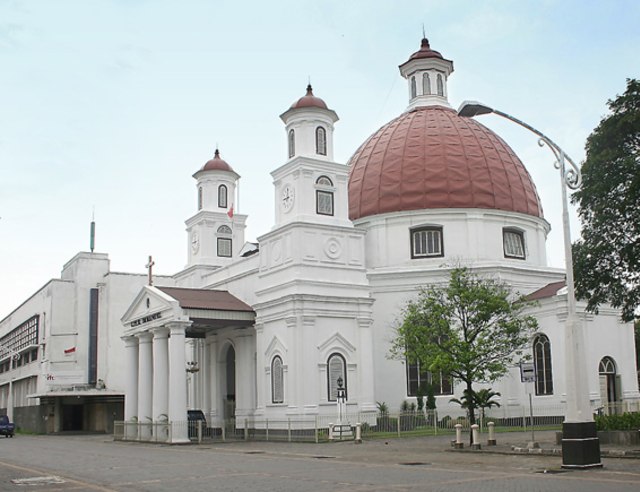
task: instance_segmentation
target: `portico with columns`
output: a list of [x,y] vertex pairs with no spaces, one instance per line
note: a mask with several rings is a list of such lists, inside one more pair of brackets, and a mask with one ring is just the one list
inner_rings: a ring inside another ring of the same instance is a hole
[[[203,409],[210,427],[222,425],[222,420],[235,417],[237,412],[248,416],[254,405],[252,396],[255,392],[254,335],[251,329],[256,315],[249,306],[225,291],[144,286],[122,318],[125,329],[122,338],[125,343],[127,375],[125,394],[125,420],[126,438],[144,441],[188,442],[188,409]],[[236,378],[236,365],[239,372]]]

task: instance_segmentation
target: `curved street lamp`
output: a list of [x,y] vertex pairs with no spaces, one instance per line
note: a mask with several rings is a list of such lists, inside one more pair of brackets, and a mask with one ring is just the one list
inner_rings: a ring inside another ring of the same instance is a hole
[[602,467],[600,447],[596,429],[592,416],[588,390],[583,329],[577,314],[573,270],[572,248],[568,208],[567,188],[575,190],[580,187],[582,179],[579,167],[555,142],[541,132],[517,118],[476,101],[464,101],[458,109],[458,116],[471,117],[492,113],[509,120],[527,129],[539,137],[539,146],[547,146],[553,153],[556,159],[554,167],[560,171],[562,196],[562,212],[567,295],[567,316],[565,324],[565,363],[567,408],[563,428],[562,451],[562,468],[579,468]]

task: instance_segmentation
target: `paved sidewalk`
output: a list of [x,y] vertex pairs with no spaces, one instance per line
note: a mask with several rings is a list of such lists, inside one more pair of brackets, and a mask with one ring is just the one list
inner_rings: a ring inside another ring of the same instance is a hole
[[[468,434],[465,438],[465,448],[461,451],[494,453],[505,454],[525,454],[562,456],[562,446],[556,443],[556,431],[540,431],[534,433],[535,441],[539,447],[531,447],[532,437],[530,432],[496,433],[497,443],[495,446],[487,446],[487,434],[481,435],[481,451],[471,450],[468,446]],[[603,457],[640,459],[640,445],[632,446],[628,446],[609,444],[601,444],[601,454]]]

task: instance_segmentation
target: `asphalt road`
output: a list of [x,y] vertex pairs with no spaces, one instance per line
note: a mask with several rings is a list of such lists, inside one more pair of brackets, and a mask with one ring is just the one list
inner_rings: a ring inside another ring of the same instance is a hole
[[604,468],[584,471],[560,470],[560,458],[552,456],[524,456],[450,451],[447,438],[422,438],[364,442],[361,446],[349,443],[300,444],[248,442],[174,446],[113,442],[109,436],[17,436],[13,439],[0,439],[0,491],[170,491],[188,492],[193,491],[363,492],[378,491],[553,491],[608,492],[640,490],[640,459],[604,459]]

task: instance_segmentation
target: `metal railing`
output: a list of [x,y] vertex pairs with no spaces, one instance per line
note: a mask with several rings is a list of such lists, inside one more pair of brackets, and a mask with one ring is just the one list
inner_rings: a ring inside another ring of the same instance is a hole
[[[171,442],[172,432],[187,435],[192,442],[246,440],[259,441],[324,442],[330,439],[329,428],[337,422],[336,416],[310,416],[304,417],[276,419],[251,417],[224,420],[214,427],[208,427],[204,421],[163,422],[159,423],[114,422],[114,440],[153,442]],[[365,412],[347,414],[343,420],[355,429],[356,424],[360,424],[362,439],[429,435],[454,434],[458,423],[465,432],[470,430],[470,420],[465,410],[453,407],[448,409],[389,413]],[[493,422],[495,432],[542,430],[561,430],[565,412],[564,404],[552,405],[534,405],[532,416],[528,405],[507,405],[476,412],[476,419],[480,432],[485,432],[489,421]],[[594,408],[594,415],[640,411],[640,401],[627,401]]]

